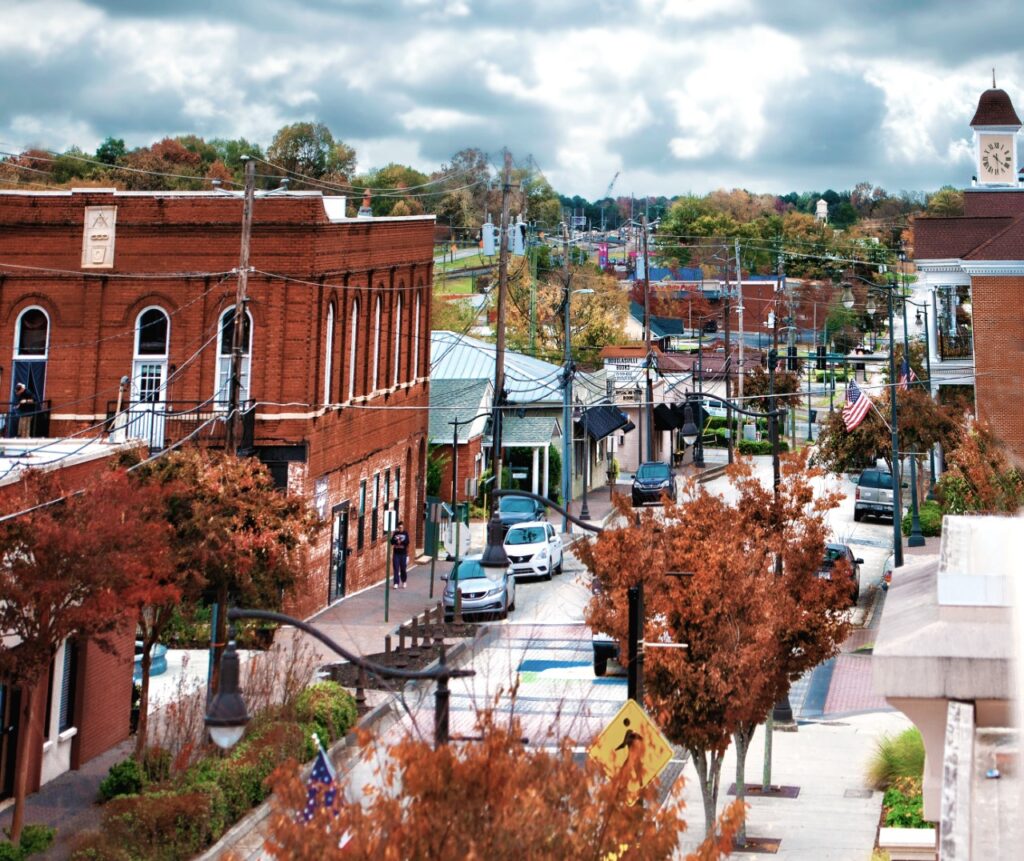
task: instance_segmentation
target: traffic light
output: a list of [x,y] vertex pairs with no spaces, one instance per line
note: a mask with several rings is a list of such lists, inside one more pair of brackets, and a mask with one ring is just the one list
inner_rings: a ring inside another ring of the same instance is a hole
[[792,372],[796,372],[798,369],[797,348],[794,346],[789,346],[787,352],[787,371]]
[[817,353],[816,366],[817,370],[826,370],[826,347],[823,345],[819,345],[815,348]]

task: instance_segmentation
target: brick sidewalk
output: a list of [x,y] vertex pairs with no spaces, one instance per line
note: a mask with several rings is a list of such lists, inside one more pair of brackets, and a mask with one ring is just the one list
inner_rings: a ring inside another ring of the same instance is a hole
[[872,672],[872,655],[841,654],[837,659],[824,709],[824,715],[875,710],[891,710],[891,706],[874,690]]

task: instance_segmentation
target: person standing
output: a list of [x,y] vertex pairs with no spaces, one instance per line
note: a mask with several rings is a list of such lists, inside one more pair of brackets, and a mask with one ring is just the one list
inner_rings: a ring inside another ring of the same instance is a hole
[[32,417],[36,411],[36,402],[24,383],[18,382],[15,387],[15,402],[18,419],[18,438],[29,438],[32,434]]
[[392,534],[390,541],[392,548],[392,562],[394,582],[394,587],[405,589],[407,585],[407,569],[409,542],[410,539],[403,522],[399,521],[395,530]]

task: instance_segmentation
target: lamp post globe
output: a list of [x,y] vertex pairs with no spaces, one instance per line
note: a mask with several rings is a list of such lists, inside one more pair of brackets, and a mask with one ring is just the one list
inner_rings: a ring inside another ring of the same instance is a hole
[[230,749],[240,740],[250,719],[245,703],[239,688],[239,660],[236,649],[236,644],[232,636],[222,656],[220,667],[220,684],[217,692],[211,701],[204,720],[214,744],[223,749]]
[[694,422],[692,411],[690,404],[686,403],[684,407],[684,423],[681,429],[681,435],[685,444],[690,447],[696,442],[699,432]]
[[846,309],[852,309],[855,303],[855,298],[853,293],[852,286],[848,283],[844,283],[841,296],[841,302]]

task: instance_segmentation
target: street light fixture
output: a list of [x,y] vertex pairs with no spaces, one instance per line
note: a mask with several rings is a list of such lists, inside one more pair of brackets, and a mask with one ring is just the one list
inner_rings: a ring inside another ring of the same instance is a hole
[[848,283],[844,284],[841,297],[841,301],[844,307],[849,310],[853,308],[855,303],[855,298],[852,290],[852,286]]
[[[241,619],[266,620],[294,627],[316,639],[345,660],[380,678],[392,678],[408,680],[436,680],[434,726],[435,746],[447,744],[449,740],[449,679],[476,675],[474,670],[448,667],[443,648],[435,667],[422,670],[409,670],[383,666],[368,660],[346,649],[315,627],[303,621],[278,612],[253,609],[230,608],[226,616],[231,623]],[[210,702],[205,720],[214,743],[226,750],[239,741],[250,718],[239,687],[238,658],[233,634],[222,656],[219,688]]]
[[690,403],[687,402],[684,407],[684,423],[681,429],[681,435],[686,446],[693,446],[697,440],[699,435],[699,431],[694,422]]

